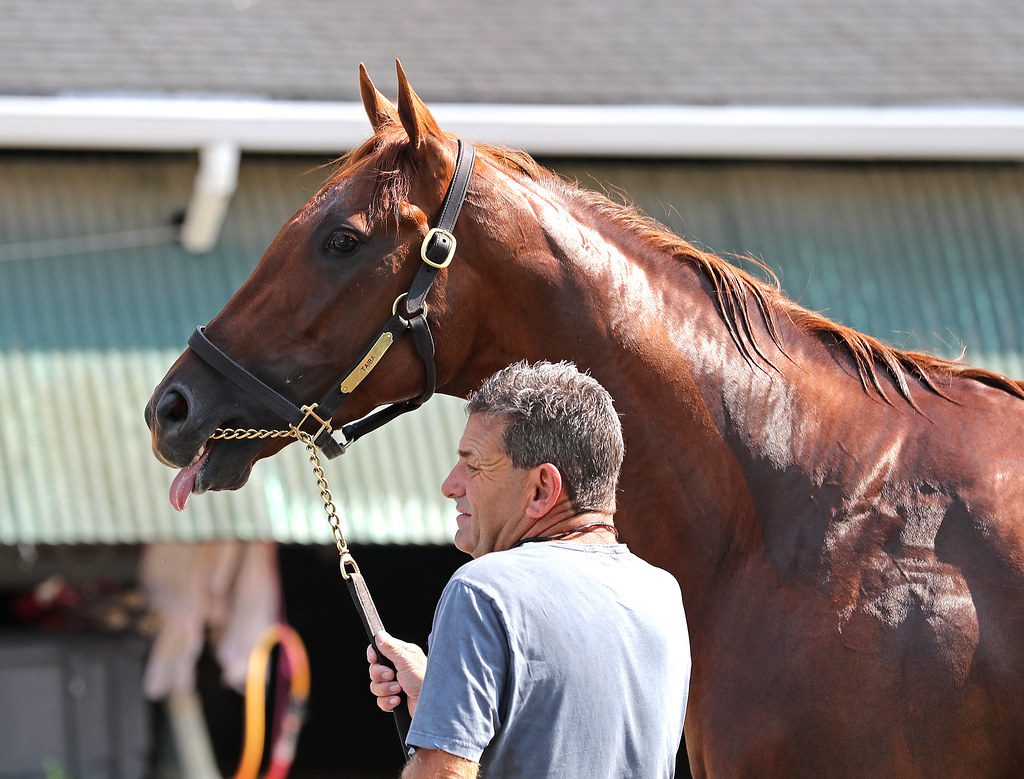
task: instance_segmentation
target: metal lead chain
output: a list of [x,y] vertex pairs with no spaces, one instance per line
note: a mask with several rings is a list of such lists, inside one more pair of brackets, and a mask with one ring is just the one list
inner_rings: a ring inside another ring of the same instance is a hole
[[210,436],[211,440],[217,439],[226,440],[261,439],[276,438],[296,437],[294,430],[241,429],[230,428],[225,429],[218,429]]
[[340,557],[340,570],[343,578],[348,579],[346,564],[350,564],[356,573],[359,568],[352,557],[338,517],[332,494],[318,455],[313,437],[308,433],[301,431],[296,431],[296,437],[304,444],[320,494],[324,509],[333,534]]
[[286,438],[296,438],[304,444],[323,505],[340,557],[339,567],[342,578],[347,580],[352,573],[359,573],[359,568],[351,554],[341,524],[329,485],[318,454],[313,436],[294,427],[284,430],[250,429],[233,428],[218,429],[210,436],[210,440],[244,440]]

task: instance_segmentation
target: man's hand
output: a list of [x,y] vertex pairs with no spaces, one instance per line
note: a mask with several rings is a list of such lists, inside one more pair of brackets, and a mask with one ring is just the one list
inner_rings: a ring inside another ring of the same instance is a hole
[[426,669],[427,657],[417,645],[395,639],[382,630],[373,637],[382,654],[393,663],[397,671],[397,682],[393,670],[380,664],[372,644],[367,647],[367,659],[369,663],[370,692],[377,697],[377,704],[384,712],[391,712],[401,701],[397,694],[404,691],[407,697],[410,716],[414,714]]

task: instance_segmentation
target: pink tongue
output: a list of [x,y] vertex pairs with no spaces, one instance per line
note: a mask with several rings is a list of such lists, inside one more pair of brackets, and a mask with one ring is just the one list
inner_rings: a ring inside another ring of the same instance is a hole
[[209,455],[211,447],[208,446],[200,459],[195,463],[181,470],[174,478],[169,489],[169,500],[173,508],[177,511],[183,511],[189,498],[193,491],[198,471]]

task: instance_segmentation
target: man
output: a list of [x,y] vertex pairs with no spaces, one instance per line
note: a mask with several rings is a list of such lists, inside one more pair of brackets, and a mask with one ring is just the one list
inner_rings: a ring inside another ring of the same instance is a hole
[[402,777],[475,777],[481,765],[487,777],[671,777],[682,731],[690,667],[689,647],[679,588],[671,575],[640,560],[619,543],[613,521],[616,485],[623,455],[621,426],[607,390],[570,363],[517,363],[491,376],[467,402],[468,421],[458,449],[458,462],[442,484],[442,492],[456,502],[458,529],[454,544],[474,558],[455,573],[436,607],[428,659],[419,648],[381,633],[376,638],[380,651],[395,663],[397,676],[379,663],[371,645],[367,650],[372,690],[382,710],[392,711],[405,691],[413,718],[407,744],[417,748]]

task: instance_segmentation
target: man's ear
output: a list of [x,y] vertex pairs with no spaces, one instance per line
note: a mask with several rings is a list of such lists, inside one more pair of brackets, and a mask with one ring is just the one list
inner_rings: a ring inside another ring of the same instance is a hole
[[562,495],[563,482],[560,472],[556,466],[550,463],[544,463],[531,470],[531,492],[529,502],[526,509],[527,515],[531,520],[536,520],[544,517],[557,505]]

